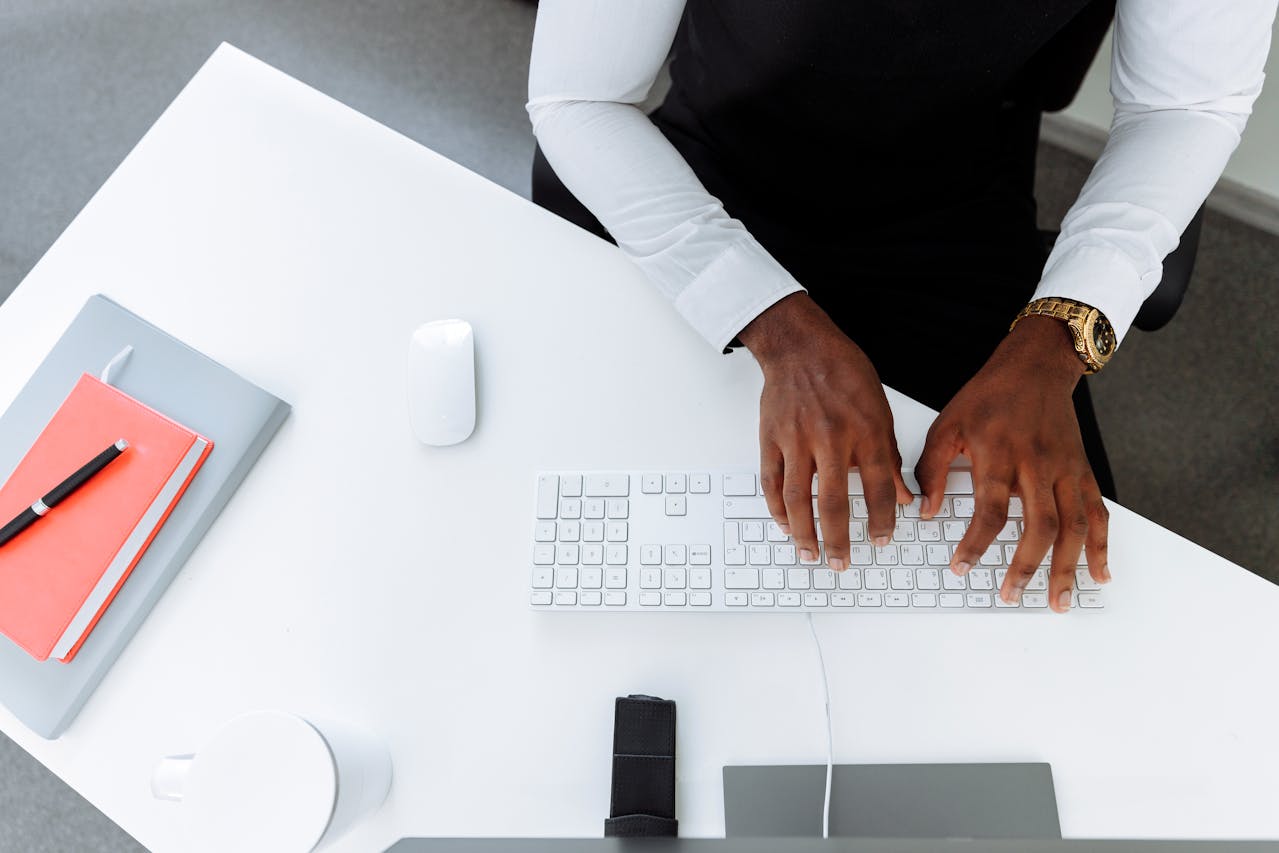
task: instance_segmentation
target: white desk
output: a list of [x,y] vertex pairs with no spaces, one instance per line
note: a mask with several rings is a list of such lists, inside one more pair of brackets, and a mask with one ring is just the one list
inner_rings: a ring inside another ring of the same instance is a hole
[[[526,608],[534,473],[541,467],[691,469],[750,464],[756,459],[758,372],[748,354],[720,357],[692,334],[614,248],[247,56],[220,48],[0,310],[0,406],[6,406],[88,296],[101,291],[295,405],[293,415],[70,730],[57,742],[40,741],[0,709],[0,728],[151,849],[181,850],[181,806],[152,800],[147,781],[156,757],[196,747],[219,723],[248,708],[277,707],[359,723],[387,737],[397,769],[387,806],[336,846],[342,850],[380,849],[405,834],[599,835],[608,804],[613,697],[648,691],[679,701],[679,815],[685,835],[722,835],[721,765],[825,760],[820,689],[809,632],[801,616],[556,615]],[[1050,761],[1066,836],[1279,837],[1278,588],[1118,507],[1113,508],[1109,610],[1098,617],[819,616],[831,672],[838,762]],[[408,332],[419,322],[458,314],[477,328],[482,413],[473,439],[449,450],[416,445],[406,419],[404,362]],[[916,458],[932,412],[891,393],[903,456]]]

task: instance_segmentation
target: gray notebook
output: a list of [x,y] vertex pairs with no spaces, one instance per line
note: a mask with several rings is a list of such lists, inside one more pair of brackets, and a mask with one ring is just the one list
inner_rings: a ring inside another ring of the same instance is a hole
[[284,402],[161,331],[100,294],[91,297],[0,420],[0,482],[8,478],[83,373],[97,374],[124,346],[133,346],[132,356],[111,376],[111,384],[148,406],[212,440],[215,448],[71,663],[51,659],[40,663],[0,635],[0,701],[27,726],[45,738],[56,738],[66,729],[262,452],[291,408]]

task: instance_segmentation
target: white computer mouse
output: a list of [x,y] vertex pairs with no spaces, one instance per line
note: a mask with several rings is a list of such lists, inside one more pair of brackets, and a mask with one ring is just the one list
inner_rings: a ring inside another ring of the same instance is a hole
[[471,324],[461,319],[448,319],[423,324],[413,332],[409,346],[408,389],[410,419],[415,436],[426,445],[447,446],[462,442],[472,434],[476,419],[476,404],[474,358],[474,337]]

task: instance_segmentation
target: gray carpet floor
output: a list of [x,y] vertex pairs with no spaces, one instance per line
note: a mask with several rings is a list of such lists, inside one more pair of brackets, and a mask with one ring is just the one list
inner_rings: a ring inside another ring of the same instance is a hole
[[[534,8],[521,0],[271,0],[96,0],[0,0],[0,290],[0,301],[9,294],[221,40],[228,41],[516,192],[527,194],[532,140],[522,106]],[[1170,327],[1154,335],[1132,332],[1113,365],[1094,382],[1094,393],[1123,504],[1273,580],[1279,580],[1279,444],[1279,338],[1272,320],[1279,312],[1279,238],[1210,213],[1206,220],[1196,275],[1188,300]],[[0,853],[138,850],[135,842],[8,740],[0,735]],[[1039,195],[1043,225],[1054,226],[1088,173],[1088,161],[1044,145],[1040,155]]]

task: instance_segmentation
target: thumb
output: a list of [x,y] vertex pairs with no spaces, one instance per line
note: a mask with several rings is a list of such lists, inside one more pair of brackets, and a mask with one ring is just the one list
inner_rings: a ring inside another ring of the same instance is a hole
[[954,429],[934,424],[934,428],[929,430],[924,447],[915,469],[915,475],[921,491],[921,518],[930,519],[941,504],[949,468],[951,463],[960,451],[958,436]]

